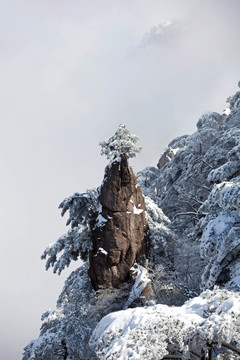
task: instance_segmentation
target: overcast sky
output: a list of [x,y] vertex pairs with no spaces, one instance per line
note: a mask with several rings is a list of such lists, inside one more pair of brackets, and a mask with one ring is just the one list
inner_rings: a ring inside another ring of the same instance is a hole
[[[53,308],[69,271],[64,271],[60,277],[45,271],[40,255],[48,244],[53,242],[66,231],[66,219],[61,218],[58,205],[67,196],[100,185],[107,161],[100,156],[99,142],[113,135],[119,123],[124,123],[131,132],[139,136],[142,153],[132,162],[135,172],[147,166],[155,166],[161,154],[174,137],[195,131],[195,124],[204,111],[222,112],[226,105],[226,98],[237,91],[237,84],[240,79],[240,0],[36,0],[0,0],[0,93],[1,101],[0,164],[1,168],[0,205],[0,232],[1,320],[1,360],[19,360],[24,346],[32,339],[38,337],[41,315],[46,309]],[[164,28],[166,21],[172,24]],[[74,263],[72,270],[80,264]]]

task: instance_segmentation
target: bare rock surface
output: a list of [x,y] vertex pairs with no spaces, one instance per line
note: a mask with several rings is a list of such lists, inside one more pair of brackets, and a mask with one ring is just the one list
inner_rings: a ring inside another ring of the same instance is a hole
[[171,161],[172,157],[173,159],[174,154],[173,150],[169,147],[161,156],[158,162],[157,166],[160,170],[161,169],[165,166],[164,165]]
[[143,264],[147,256],[148,248],[148,238],[146,234],[148,229],[147,222],[145,218],[145,201],[132,169],[129,165],[126,157],[123,155],[109,166],[106,170],[104,179],[99,196],[101,208],[92,224],[92,234],[93,249],[90,253],[90,264],[89,273],[94,289],[105,288],[117,288],[124,282],[128,280],[130,269],[136,261]]

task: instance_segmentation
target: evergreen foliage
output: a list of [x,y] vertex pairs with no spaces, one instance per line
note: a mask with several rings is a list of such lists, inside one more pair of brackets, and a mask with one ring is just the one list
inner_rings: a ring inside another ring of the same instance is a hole
[[[62,215],[69,211],[67,223],[70,227],[69,231],[46,249],[42,257],[47,260],[46,267],[54,266],[54,271],[61,272],[71,261],[80,258],[86,263],[70,275],[59,298],[56,311],[48,311],[44,314],[40,337],[25,348],[23,360],[61,360],[98,359],[102,360],[119,359],[162,359],[166,356],[184,359],[194,359],[235,360],[240,358],[240,214],[240,172],[239,168],[240,152],[240,91],[228,99],[230,105],[222,115],[215,113],[206,113],[198,120],[196,132],[192,135],[184,135],[173,140],[169,145],[174,155],[161,169],[148,167],[139,174],[138,181],[145,195],[146,215],[149,226],[151,246],[148,268],[153,284],[154,298],[148,307],[131,308],[141,285],[149,281],[145,272],[139,266],[135,284],[126,283],[120,290],[101,290],[94,292],[87,274],[87,255],[91,246],[89,224],[94,213],[100,213],[97,191],[93,189],[84,194],[75,194],[61,202]],[[101,143],[102,151],[110,160],[116,159],[124,153],[129,157],[135,156],[140,149],[136,147],[137,137],[130,134],[124,125],[120,125],[115,135],[108,140]]]
[[58,272],[59,276],[65,267],[68,267],[72,260],[82,259],[83,261],[87,261],[88,257],[88,253],[92,246],[91,239],[91,235],[90,222],[94,213],[97,211],[98,205],[98,193],[96,189],[87,190],[87,193],[82,194],[76,193],[62,201],[59,206],[62,210],[61,214],[63,217],[68,210],[69,212],[69,217],[66,224],[71,226],[67,233],[61,236],[55,243],[51,244],[46,248],[41,257],[43,259],[47,258],[46,265],[46,271],[52,266],[54,273]]
[[127,130],[125,125],[121,124],[120,124],[115,134],[107,140],[102,142],[100,142],[101,150],[101,155],[106,155],[108,159],[112,160],[117,158],[124,154],[129,158],[134,157],[135,157],[137,153],[141,151],[141,147],[137,147],[136,144],[138,140],[137,136],[132,134]]
[[110,360],[119,359],[126,360],[131,358],[145,360],[163,359],[166,355],[168,359],[208,359],[211,352],[215,351],[215,359],[221,359],[221,356],[228,351],[230,356],[225,359],[239,359],[240,353],[240,323],[239,319],[240,303],[240,294],[215,288],[213,291],[208,290],[204,292],[198,297],[193,298],[180,307],[170,307],[161,304],[146,308],[136,308],[111,314],[102,319],[95,329],[90,340],[90,344],[97,354],[99,359]]

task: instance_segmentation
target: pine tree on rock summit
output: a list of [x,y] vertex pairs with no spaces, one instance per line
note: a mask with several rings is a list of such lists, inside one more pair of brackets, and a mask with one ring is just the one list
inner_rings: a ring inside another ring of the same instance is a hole
[[90,261],[89,273],[94,289],[102,288],[116,288],[129,279],[130,269],[136,262],[144,263],[147,256],[149,240],[146,236],[148,226],[145,216],[145,202],[135,176],[128,162],[128,158],[134,157],[142,149],[136,145],[139,138],[128,131],[125,125],[120,124],[115,134],[107,140],[100,143],[102,155],[106,155],[110,162],[106,169],[105,176],[102,184],[98,190],[93,189],[81,194],[77,193],[63,200],[59,206],[62,210],[62,216],[69,210],[69,218],[66,224],[71,226],[67,233],[59,238],[54,244],[49,245],[42,255],[42,259],[46,259],[46,269],[53,266],[53,271],[59,273],[74,260]]
[[124,154],[128,158],[135,157],[137,153],[141,152],[141,147],[137,147],[136,144],[138,140],[137,136],[132,134],[127,130],[125,125],[121,124],[120,124],[115,134],[107,140],[100,142],[100,146],[102,147],[101,154],[102,155],[106,155],[108,159],[112,160],[119,157]]
[[[173,140],[169,145],[173,156],[159,168],[148,167],[138,174],[138,184],[127,159],[134,156],[141,150],[136,145],[137,137],[130,134],[124,125],[120,125],[116,133],[109,139],[101,143],[102,152],[110,161],[105,172],[104,180],[99,188],[73,194],[61,203],[62,214],[69,213],[67,223],[70,227],[69,231],[46,249],[42,258],[47,259],[46,268],[53,267],[54,271],[59,273],[73,260],[83,259],[84,264],[69,275],[58,300],[56,311],[49,310],[44,313],[39,338],[30,342],[24,349],[23,360],[56,360],[133,359],[192,359],[239,360],[240,355],[240,197],[240,91],[228,99],[229,105],[223,114],[206,113],[198,120],[196,132],[192,135],[184,135]],[[145,289],[150,289],[153,285],[153,301],[141,301]],[[194,221],[185,213],[194,206]],[[148,272],[145,265],[145,257],[148,257]],[[146,197],[141,196],[140,187]],[[200,284],[204,291],[200,295]]]
[[102,147],[102,153],[112,160],[106,168],[104,179],[99,191],[99,197],[100,205],[95,220],[92,224],[92,238],[93,246],[90,252],[90,262],[89,275],[95,289],[104,288],[118,288],[130,278],[130,270],[135,262],[144,264],[148,255],[149,240],[147,235],[148,227],[145,215],[145,201],[135,175],[128,162],[128,157],[133,157],[139,152],[141,148],[136,146],[137,136],[133,135],[126,129],[125,125],[119,125],[118,129],[112,137],[105,141],[100,143]]

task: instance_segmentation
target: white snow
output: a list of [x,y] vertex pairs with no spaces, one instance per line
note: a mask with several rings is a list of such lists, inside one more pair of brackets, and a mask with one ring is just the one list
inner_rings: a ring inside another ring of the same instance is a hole
[[231,110],[229,106],[228,108],[224,109],[223,114],[227,115],[228,116],[231,112]]
[[238,274],[238,269],[239,267],[238,262],[232,260],[239,258],[240,241],[239,237],[240,211],[240,181],[229,181],[218,184],[215,184],[208,198],[202,206],[203,210],[206,214],[199,224],[202,231],[202,235],[200,239],[200,244],[201,254],[203,258],[208,259],[202,275],[202,288],[208,288],[214,285],[216,280],[226,265],[230,264],[229,269],[231,273],[232,281],[229,280],[228,287],[239,288],[240,284],[240,278]]
[[144,210],[142,209],[136,208],[135,204],[133,207],[133,214],[137,214],[137,215],[141,214]]
[[135,157],[138,152],[140,152],[141,148],[136,146],[137,140],[138,142],[138,138],[136,135],[132,134],[127,130],[125,125],[121,124],[120,124],[115,134],[107,140],[105,141],[100,142],[101,149],[101,153],[102,155],[106,155],[108,159],[112,160],[111,164],[116,161],[121,162],[121,155],[125,154],[126,155],[130,158],[131,157]]
[[130,293],[127,301],[124,306],[124,309],[127,309],[134,300],[140,297],[142,292],[150,281],[151,281],[148,276],[148,272],[147,269],[137,263],[136,262],[130,270],[136,277],[135,276],[135,281]]
[[[186,146],[182,147],[170,148],[171,150],[174,154],[175,155],[178,151],[183,150],[187,147],[184,147]],[[170,159],[171,161],[171,158]]]
[[98,227],[100,227],[104,226],[104,225],[108,220],[101,215],[103,214],[99,214],[96,220],[96,223]]
[[226,341],[235,341],[240,345],[240,322],[239,318],[240,310],[240,294],[231,292],[224,290],[214,289],[213,291],[207,290],[199,296],[187,301],[182,307],[170,307],[161,304],[150,307],[144,307],[129,309],[109,314],[100,321],[93,333],[90,340],[90,346],[96,351],[98,356],[103,360],[109,359],[115,359],[126,360],[130,358],[137,359],[161,359],[168,354],[167,348],[168,342],[173,342],[173,346],[177,344],[181,350],[185,349],[186,354],[189,349],[187,345],[196,346],[202,342],[215,341],[220,343]]
[[105,255],[109,254],[108,253],[106,250],[100,247],[98,250],[100,252],[104,254]]

